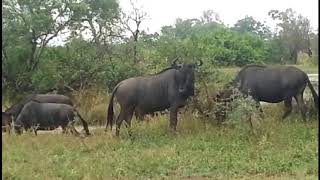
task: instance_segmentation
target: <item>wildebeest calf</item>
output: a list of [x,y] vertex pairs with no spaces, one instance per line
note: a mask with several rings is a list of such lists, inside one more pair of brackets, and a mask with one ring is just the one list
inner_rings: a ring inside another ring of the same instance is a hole
[[89,134],[88,125],[86,121],[83,119],[75,108],[71,106],[66,104],[48,103],[42,103],[32,100],[25,105],[19,114],[17,118],[14,126],[17,133],[21,133],[22,127],[26,130],[37,126],[35,129],[35,133],[37,136],[37,129],[44,129],[48,128],[52,130],[60,126],[61,126],[65,133],[67,125],[71,125],[72,129],[77,133],[73,126],[74,120],[75,115],[78,115],[83,125],[85,131],[88,136]]

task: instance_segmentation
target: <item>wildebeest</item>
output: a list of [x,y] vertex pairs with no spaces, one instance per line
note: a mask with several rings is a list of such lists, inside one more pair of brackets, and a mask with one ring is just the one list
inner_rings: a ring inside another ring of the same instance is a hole
[[2,112],[2,130],[4,130],[8,132],[10,135],[11,127],[12,119],[11,115],[5,112]]
[[30,95],[25,98],[16,104],[7,109],[5,112],[13,116],[15,120],[24,106],[27,103],[32,100],[33,100],[44,103],[54,103],[67,104],[73,106],[73,104],[70,98],[64,95],[54,94],[37,94],[33,95]]
[[73,130],[76,131],[73,126],[74,120],[75,115],[78,115],[83,125],[83,127],[87,135],[90,135],[87,122],[83,119],[75,108],[70,105],[66,104],[50,103],[43,103],[33,100],[32,100],[25,104],[18,116],[16,120],[14,125],[15,129],[18,133],[21,133],[22,127],[27,130],[36,126],[35,131],[36,136],[37,134],[37,128],[44,129],[48,128],[52,130],[60,126],[61,126],[64,133],[67,126],[72,125]]
[[[278,103],[283,101],[286,108],[286,110],[282,118],[283,119],[287,117],[291,113],[292,109],[292,98],[294,97],[297,102],[299,108],[301,112],[302,116],[304,120],[306,119],[305,112],[305,108],[303,100],[303,93],[307,84],[310,89],[313,97],[316,108],[318,108],[318,96],[311,83],[306,73],[295,67],[281,66],[268,67],[261,65],[248,65],[242,68],[236,77],[231,84],[232,87],[238,88],[241,93],[245,95],[250,95],[257,103],[257,107],[260,107],[260,111],[262,112],[260,101],[271,103]],[[223,98],[230,97],[233,90],[229,89],[224,91],[217,95],[217,98]]]
[[112,93],[108,108],[106,128],[107,129],[109,124],[112,129],[114,112],[113,111],[113,100],[115,96],[121,107],[120,113],[116,120],[116,136],[119,136],[120,127],[124,119],[126,122],[126,126],[130,128],[132,116],[134,111],[138,110],[138,115],[142,116],[145,114],[149,114],[158,111],[162,111],[169,108],[170,112],[170,128],[174,131],[176,131],[177,121],[177,113],[179,108],[185,106],[187,98],[194,95],[194,74],[195,68],[202,65],[202,60],[199,65],[193,64],[176,64],[176,59],[170,67],[154,75],[142,77],[135,77],[124,80],[117,84]]

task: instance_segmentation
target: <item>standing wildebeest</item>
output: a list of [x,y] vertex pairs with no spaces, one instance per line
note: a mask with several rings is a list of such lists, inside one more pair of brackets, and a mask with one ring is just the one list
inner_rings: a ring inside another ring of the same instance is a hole
[[137,115],[143,117],[144,114],[149,114],[158,111],[162,111],[169,108],[170,110],[170,128],[176,132],[177,120],[177,113],[179,108],[184,106],[188,97],[194,95],[194,72],[196,67],[203,65],[201,60],[199,65],[193,64],[176,64],[176,59],[170,68],[168,68],[154,75],[143,77],[136,77],[127,79],[120,82],[113,90],[109,104],[107,117],[106,130],[109,124],[112,129],[114,112],[113,111],[113,99],[115,95],[121,107],[120,113],[116,121],[116,136],[119,136],[120,127],[124,119],[126,122],[126,126],[130,128],[133,112],[136,111]]
[[2,112],[2,130],[4,130],[8,132],[10,134],[12,119],[11,115],[5,112]]
[[[32,100],[25,104],[18,116],[15,122],[15,128],[19,134],[21,132],[21,128],[28,129],[37,126],[42,129],[46,128],[53,129],[61,126],[64,133],[67,126],[71,124],[74,131],[76,131],[73,126],[74,120],[75,115],[78,115],[82,123],[87,135],[90,135],[87,122],[83,119],[75,108],[71,106],[66,104],[48,103],[43,103],[33,100]],[[35,128],[35,133],[37,136],[37,128]]]
[[[310,89],[314,100],[316,108],[318,108],[318,96],[311,83],[306,73],[295,67],[282,66],[268,67],[260,65],[247,65],[239,72],[235,79],[232,83],[232,86],[238,88],[243,95],[248,95],[252,96],[257,103],[257,107],[260,107],[261,112],[260,101],[271,103],[278,103],[283,101],[286,108],[286,110],[282,118],[283,119],[287,117],[291,113],[292,109],[292,97],[294,97],[300,109],[302,116],[304,120],[306,119],[305,112],[305,108],[303,100],[303,93],[307,84]],[[224,97],[222,98],[228,97],[232,94],[232,90],[229,89],[216,96],[219,98]]]
[[32,100],[33,100],[44,103],[54,103],[67,104],[73,106],[73,104],[70,98],[64,95],[52,94],[37,94],[33,95],[30,95],[25,98],[16,104],[7,109],[5,112],[13,116],[15,120],[26,103],[27,103]]

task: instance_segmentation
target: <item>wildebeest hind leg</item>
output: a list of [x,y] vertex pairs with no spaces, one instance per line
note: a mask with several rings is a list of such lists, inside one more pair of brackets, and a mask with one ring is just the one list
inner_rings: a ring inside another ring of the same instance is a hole
[[303,98],[303,93],[299,93],[301,94],[296,94],[298,95],[294,96],[296,100],[302,116],[303,120],[306,121],[306,112],[304,103]]
[[125,124],[128,131],[129,136],[133,135],[132,134],[131,129],[131,120],[133,115],[134,109],[135,108],[132,108],[126,113],[125,118]]
[[261,117],[264,118],[264,114],[262,113],[264,113],[261,106],[260,101],[256,101],[256,108],[259,110],[260,114]]
[[282,119],[285,119],[292,111],[292,98],[291,97],[289,98],[284,100],[285,110],[285,112],[283,116],[282,115]]
[[116,136],[118,137],[120,132],[120,128],[123,120],[124,120],[125,116],[124,108],[121,108],[120,112],[116,120]]
[[66,134],[66,127],[65,126],[61,126],[62,130],[62,133],[65,134]]
[[74,125],[74,121],[70,121],[68,124],[68,128],[70,128],[72,134],[79,135],[79,132],[75,129]]

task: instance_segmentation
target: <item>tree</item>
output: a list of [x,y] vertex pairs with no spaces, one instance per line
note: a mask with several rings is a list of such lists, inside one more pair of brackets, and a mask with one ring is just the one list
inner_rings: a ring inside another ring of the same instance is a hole
[[222,24],[222,22],[218,13],[217,13],[212,10],[205,10],[207,11],[203,11],[202,16],[201,15],[200,19],[203,24],[209,23],[213,23],[213,22],[217,23]]
[[5,0],[3,3],[3,32],[2,53],[5,58],[2,64],[5,68],[5,76],[13,88],[24,91],[33,90],[30,80],[32,74],[37,68],[41,60],[43,53],[49,42],[62,33],[72,24],[74,17],[72,9],[73,6],[77,5],[77,0],[49,0],[45,1],[39,0]]
[[253,17],[249,16],[244,16],[246,17],[237,21],[237,22],[232,29],[239,32],[243,33],[247,32],[248,33],[252,33],[257,35],[264,39],[269,39],[271,36],[271,32],[269,28],[264,24],[260,22],[255,20]]
[[120,12],[119,5],[116,0],[98,0],[92,1],[88,0],[84,0],[83,2],[74,7],[74,11],[76,14],[75,18],[77,18],[75,22],[71,28],[73,36],[70,37],[82,38],[78,35],[88,31],[91,35],[87,38],[90,43],[96,47],[98,51],[95,58],[102,60],[106,55],[111,55],[111,48],[110,44],[118,39],[122,39],[120,24]]
[[269,11],[268,15],[269,15],[275,20],[279,20],[280,22],[276,24],[281,28],[279,32],[278,32],[281,39],[285,42],[288,49],[289,49],[291,62],[295,63],[296,65],[298,58],[298,53],[301,52],[306,52],[310,57],[312,53],[310,47],[310,33],[311,29],[310,27],[310,23],[308,19],[299,14],[299,15],[291,9],[286,9],[286,10],[282,12],[277,10],[273,10]]
[[318,36],[318,30],[317,33],[311,33],[310,36],[310,46],[312,50],[314,55],[318,56],[318,41],[319,43]]
[[22,41],[27,41],[28,45],[27,47],[29,51],[29,56],[26,57],[27,64],[27,69],[31,71],[35,70],[40,60],[40,58],[44,50],[48,43],[71,24],[73,19],[72,6],[76,5],[76,0],[50,0],[46,1],[36,0],[29,1],[15,0],[5,0],[3,5],[4,15],[4,37],[5,35],[3,51],[9,60],[10,56],[7,49],[12,48],[11,37],[16,38]]
[[[55,71],[52,69],[39,69],[41,62],[48,63],[45,58],[52,58],[44,56],[45,51],[48,50],[48,43],[54,39],[71,30],[74,35],[85,30],[91,31],[90,43],[84,45],[93,46],[100,50],[93,54],[95,60],[100,60],[104,58],[105,54],[111,54],[105,51],[110,45],[110,38],[116,37],[120,34],[115,24],[118,23],[119,13],[119,6],[116,0],[99,0],[95,1],[83,0],[49,0],[45,1],[39,0],[5,0],[3,3],[3,28],[2,55],[3,59],[2,64],[3,68],[2,81],[8,83],[13,89],[24,92],[28,92],[38,89],[31,83],[36,82],[44,82],[36,79],[42,77],[38,74],[46,74],[46,72]],[[55,68],[48,66],[43,66],[40,68]]]
[[123,12],[122,23],[124,26],[124,28],[130,32],[132,36],[133,40],[133,61],[136,65],[138,62],[138,53],[137,46],[140,30],[140,26],[142,22],[142,21],[146,20],[148,14],[141,9],[137,8],[136,3],[137,5],[137,0],[135,3],[131,0],[130,1],[130,2],[132,10],[128,13],[127,14]]

